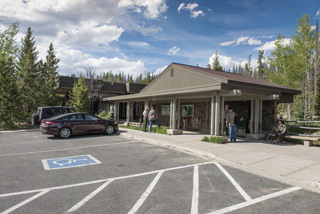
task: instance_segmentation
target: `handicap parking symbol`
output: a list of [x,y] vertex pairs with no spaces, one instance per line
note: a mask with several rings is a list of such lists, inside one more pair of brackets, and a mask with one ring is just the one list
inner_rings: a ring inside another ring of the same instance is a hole
[[46,159],[42,160],[42,161],[44,168],[44,169],[49,170],[66,168],[77,167],[83,166],[96,164],[100,164],[101,162],[92,156],[90,155],[82,155],[80,156],[65,157],[50,159]]

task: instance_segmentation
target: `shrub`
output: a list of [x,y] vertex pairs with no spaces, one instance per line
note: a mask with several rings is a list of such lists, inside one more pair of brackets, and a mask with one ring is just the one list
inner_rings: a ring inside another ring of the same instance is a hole
[[202,141],[207,142],[219,144],[223,144],[222,139],[222,137],[220,136],[211,136],[210,138],[206,136],[204,136],[202,140]]
[[107,112],[104,110],[95,115],[103,119],[110,119],[112,115],[112,112]]

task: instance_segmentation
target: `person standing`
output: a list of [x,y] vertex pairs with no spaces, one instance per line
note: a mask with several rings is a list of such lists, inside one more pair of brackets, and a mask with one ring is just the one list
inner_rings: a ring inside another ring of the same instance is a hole
[[151,107],[151,109],[148,114],[149,120],[149,133],[151,133],[152,129],[152,125],[153,121],[156,121],[158,128],[160,127],[159,124],[159,122],[156,110],[155,111],[154,107]]
[[224,114],[224,130],[225,136],[228,136],[229,134],[228,128],[226,128],[227,126],[226,127],[227,122],[226,124],[227,115],[229,111],[229,105],[227,104],[225,105]]
[[146,107],[143,113],[143,117],[144,121],[142,122],[144,122],[143,127],[143,132],[147,132],[148,117],[149,109],[150,111],[149,107]]
[[183,129],[186,130],[187,129],[188,117],[188,112],[186,107],[184,107],[183,110],[182,115],[183,125]]
[[232,139],[235,143],[236,141],[236,126],[235,121],[236,115],[231,108],[228,112],[226,120],[226,128],[229,128],[229,141],[232,142]]

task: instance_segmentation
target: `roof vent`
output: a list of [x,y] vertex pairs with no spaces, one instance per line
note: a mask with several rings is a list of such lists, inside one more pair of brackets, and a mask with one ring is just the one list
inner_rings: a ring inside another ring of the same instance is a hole
[[173,77],[174,77],[174,68],[172,68],[170,72],[170,76]]

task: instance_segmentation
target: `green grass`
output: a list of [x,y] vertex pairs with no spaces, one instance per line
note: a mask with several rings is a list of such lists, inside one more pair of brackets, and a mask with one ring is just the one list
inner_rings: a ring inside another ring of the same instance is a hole
[[223,144],[222,139],[222,137],[220,136],[215,136],[207,137],[209,136],[204,136],[202,140],[202,141],[207,142],[218,144]]
[[[161,126],[163,127],[156,128],[158,127],[153,127],[152,129],[152,133],[168,134],[167,133],[167,127]],[[126,128],[136,130],[143,131],[143,127],[127,126],[123,125],[119,125],[119,128]],[[147,132],[149,132],[149,128],[147,126]]]

